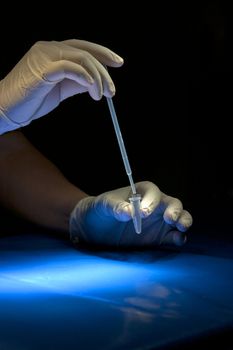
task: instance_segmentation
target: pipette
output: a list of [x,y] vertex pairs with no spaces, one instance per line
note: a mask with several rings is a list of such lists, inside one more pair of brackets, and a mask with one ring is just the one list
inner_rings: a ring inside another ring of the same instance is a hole
[[129,198],[131,204],[132,204],[133,208],[132,217],[135,230],[137,234],[141,234],[141,220],[140,205],[141,195],[136,192],[136,188],[132,177],[132,173],[127,154],[126,150],[122,136],[119,125],[112,98],[110,98],[106,97],[110,113],[114,127],[118,142],[122,157],[127,175],[128,175],[130,184],[132,191],[132,197]]

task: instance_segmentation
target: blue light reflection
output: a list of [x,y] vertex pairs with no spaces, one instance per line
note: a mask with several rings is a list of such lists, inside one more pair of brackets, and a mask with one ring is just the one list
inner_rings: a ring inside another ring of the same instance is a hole
[[[146,345],[151,346],[159,345],[185,337],[233,323],[233,310],[232,299],[233,281],[232,276],[233,260],[200,255],[148,252],[117,253],[105,254],[79,252],[59,241],[47,239],[43,239],[40,246],[34,237],[28,248],[24,248],[23,241],[17,244],[17,250],[12,247],[0,250],[0,322],[2,326],[0,336],[9,347],[18,344],[25,346],[38,343],[38,349],[44,346],[51,346],[48,334],[56,339],[56,349],[68,348],[72,349],[79,346],[83,349],[91,349],[95,344],[95,349],[120,349],[124,348],[141,349]],[[29,338],[23,335],[22,331],[25,327],[32,332]],[[44,335],[39,337],[39,327]],[[57,334],[60,328],[63,334]],[[78,331],[78,337],[72,338]]]

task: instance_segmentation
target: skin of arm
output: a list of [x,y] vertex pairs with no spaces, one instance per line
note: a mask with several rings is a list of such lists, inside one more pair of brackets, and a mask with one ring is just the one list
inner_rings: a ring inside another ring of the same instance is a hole
[[51,162],[36,149],[20,131],[12,131],[0,136],[0,201],[1,205],[12,210],[25,219],[50,229],[65,231],[69,232],[69,220],[70,214],[75,205],[82,199],[88,195],[69,182],[54,164]]

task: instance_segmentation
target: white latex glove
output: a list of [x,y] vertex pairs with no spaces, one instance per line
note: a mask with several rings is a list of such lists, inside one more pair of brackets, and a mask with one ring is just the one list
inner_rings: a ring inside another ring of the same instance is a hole
[[145,246],[165,244],[182,245],[186,242],[186,234],[184,233],[192,224],[192,218],[189,212],[183,209],[181,201],[162,193],[156,185],[150,182],[145,181],[136,184],[137,193],[141,194],[142,198],[141,203],[142,227],[142,234],[136,234],[131,217],[131,212],[132,208],[128,198],[132,195],[130,187],[126,187],[107,192],[95,197],[88,197],[81,200],[72,211],[70,218],[70,232],[71,240],[75,243],[84,242],[97,245],[118,246],[128,247],[129,246]]
[[0,134],[27,125],[33,120],[47,114],[60,104],[60,102],[69,97],[79,93],[88,92],[94,100],[99,100],[102,96],[111,97],[115,94],[115,89],[114,84],[109,74],[102,64],[113,67],[120,67],[123,63],[123,59],[106,47],[86,41],[73,39],[60,42],[54,41],[49,42],[41,41],[34,44],[31,48],[5,78],[0,83]]

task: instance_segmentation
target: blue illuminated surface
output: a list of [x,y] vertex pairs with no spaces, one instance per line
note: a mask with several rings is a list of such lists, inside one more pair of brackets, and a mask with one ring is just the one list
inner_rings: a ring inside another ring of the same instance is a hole
[[210,330],[233,324],[233,306],[232,302],[233,280],[233,260],[196,254],[163,252],[127,252],[120,253],[106,252],[98,253],[78,251],[64,241],[50,237],[38,236],[0,238],[0,349],[14,350],[29,349],[127,349],[148,349]]

